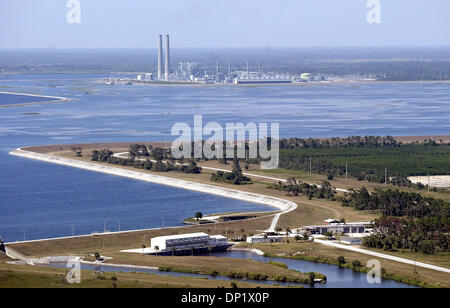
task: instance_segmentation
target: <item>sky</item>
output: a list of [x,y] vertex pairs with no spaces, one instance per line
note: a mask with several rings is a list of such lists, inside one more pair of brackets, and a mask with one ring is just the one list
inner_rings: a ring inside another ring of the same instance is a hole
[[[171,34],[171,46],[177,48],[268,47],[321,47],[384,46],[450,46],[450,0],[225,0],[21,0],[0,0],[0,49],[21,48],[155,48],[157,34]],[[67,18],[69,10],[66,6],[69,1],[80,1],[80,23],[68,23]],[[368,23],[367,14],[372,9],[367,7],[368,1],[380,2],[381,23]]]

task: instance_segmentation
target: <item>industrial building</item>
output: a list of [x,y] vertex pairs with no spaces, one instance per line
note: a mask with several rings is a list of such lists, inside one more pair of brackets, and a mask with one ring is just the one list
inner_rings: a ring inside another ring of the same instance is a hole
[[277,236],[273,235],[273,236],[255,235],[257,236],[248,237],[246,241],[251,244],[262,243],[278,243],[282,242],[283,239],[282,236]]
[[372,223],[351,223],[347,224],[343,223],[333,223],[325,225],[320,225],[308,226],[304,227],[305,231],[310,234],[320,234],[322,235],[327,233],[338,234],[346,234],[359,233],[361,234],[366,232],[366,228],[372,228]]
[[236,78],[232,81],[235,85],[242,84],[288,84],[292,83],[292,80],[286,80],[266,79],[241,79]]
[[166,236],[156,237],[151,239],[151,250],[154,252],[149,254],[168,255],[180,255],[196,253],[205,253],[215,251],[224,251],[230,248],[233,245],[228,243],[226,237],[219,235],[215,235],[211,236],[205,233],[194,233],[190,234],[185,234]]
[[[297,84],[303,82],[309,82],[316,79],[322,81],[326,80],[325,75],[317,75],[316,77],[309,73],[298,74],[274,72],[272,71],[262,72],[260,63],[252,72],[249,61],[244,65],[236,66],[233,71],[230,61],[221,71],[220,63],[216,62],[214,71],[211,67],[204,68],[201,64],[191,61],[183,61],[178,64],[177,68],[171,71],[171,61],[170,36],[168,35],[158,35],[157,62],[157,72],[153,73],[140,73],[133,81],[137,83],[146,83],[159,82],[163,81],[177,83],[210,84],[258,85]],[[108,84],[117,84],[119,83],[110,81]]]

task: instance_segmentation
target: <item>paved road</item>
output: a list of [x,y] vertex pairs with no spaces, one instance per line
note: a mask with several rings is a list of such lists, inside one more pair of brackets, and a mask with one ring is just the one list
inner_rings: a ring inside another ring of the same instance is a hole
[[411,265],[415,265],[419,267],[430,269],[450,274],[450,269],[437,266],[425,263],[415,261],[408,259],[397,257],[390,255],[376,252],[360,248],[353,246],[341,244],[323,240],[315,239],[314,242],[333,247],[343,249],[360,253],[390,260]]

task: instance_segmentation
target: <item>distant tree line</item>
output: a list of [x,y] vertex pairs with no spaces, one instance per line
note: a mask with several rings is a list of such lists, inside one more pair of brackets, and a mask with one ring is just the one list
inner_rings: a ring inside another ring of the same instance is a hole
[[359,136],[352,136],[344,138],[336,137],[324,139],[318,139],[310,138],[306,139],[298,138],[280,139],[280,149],[308,148],[322,148],[345,147],[397,147],[402,144],[398,142],[393,137],[389,136],[367,136],[363,137]]

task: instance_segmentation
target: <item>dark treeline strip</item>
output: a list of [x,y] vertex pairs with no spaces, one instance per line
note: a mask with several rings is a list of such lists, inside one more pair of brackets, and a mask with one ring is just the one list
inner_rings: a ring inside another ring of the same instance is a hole
[[166,172],[175,171],[184,173],[195,174],[199,174],[202,170],[197,164],[194,160],[190,160],[189,163],[181,165],[179,164],[175,164],[171,161],[164,162],[160,159],[153,163],[150,159],[144,160],[146,161],[138,160],[133,157],[128,158],[114,157],[112,151],[104,149],[106,150],[94,150],[92,153],[91,160],[93,161],[106,162],[112,164],[123,166],[131,166],[135,168],[157,172]]
[[398,142],[393,137],[389,136],[367,136],[363,137],[359,136],[352,136],[344,138],[335,137],[327,139],[318,139],[310,138],[306,139],[298,138],[280,139],[280,149],[308,148],[321,148],[344,147],[398,147],[402,144]]

